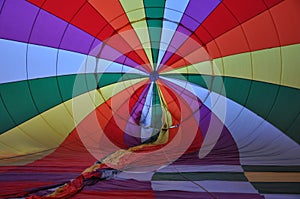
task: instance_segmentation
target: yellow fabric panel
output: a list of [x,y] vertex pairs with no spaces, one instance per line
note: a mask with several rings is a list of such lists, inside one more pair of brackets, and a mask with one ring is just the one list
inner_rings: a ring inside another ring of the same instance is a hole
[[297,45],[293,45],[282,47],[282,66],[283,64],[282,71],[282,84],[288,86],[298,88],[300,88],[300,53],[299,55],[300,49],[300,44],[295,44]]
[[[41,114],[42,116],[53,129],[59,134],[64,137],[66,135],[65,134],[61,132],[70,132],[73,130],[74,126],[74,120],[72,116],[72,112],[66,107],[71,104],[68,100],[68,102],[62,104],[55,107],[55,111],[54,111],[51,109],[46,111]],[[63,122],[60,121],[65,121]]]
[[41,115],[36,116],[30,120],[32,122],[25,122],[19,125],[19,128],[23,130],[24,132],[46,148],[51,148],[54,146],[58,146],[63,138],[62,134],[58,134],[56,130],[50,127],[47,123],[42,117]]
[[145,18],[145,14],[143,1],[141,0],[130,1],[126,0],[120,0],[120,2],[130,21],[136,21],[142,18]]
[[[18,126],[0,135],[0,141],[1,143],[5,143],[6,146],[10,147],[9,151],[5,150],[8,148],[2,148],[2,145],[0,145],[1,154],[6,157],[8,157],[26,154],[28,153],[32,153],[44,150],[44,146],[32,137],[23,131]],[[31,120],[27,121],[30,122]]]
[[298,172],[245,172],[246,177],[247,177],[250,182],[300,182],[300,173]]
[[245,53],[241,54],[224,57],[223,59],[224,67],[224,76],[235,77],[248,79],[252,79],[252,78],[251,57],[249,53]]
[[[8,146],[4,143],[0,142],[0,148],[4,150],[3,151],[6,153],[4,155],[2,152],[2,150],[0,154],[0,159],[13,156],[17,150],[17,149],[12,146]],[[1,163],[1,159],[0,161],[0,165],[2,165]]]
[[281,78],[281,59],[280,48],[272,48],[270,49],[262,50],[253,52],[252,54],[253,74],[253,79],[260,81],[267,82],[275,84],[280,84]]
[[[80,98],[73,98],[71,103],[72,107],[68,106],[69,110],[72,114],[74,119],[74,122],[77,124],[81,122],[85,117],[97,107],[94,102],[94,98],[93,100],[92,96],[97,96],[97,93],[99,93],[95,90],[81,96]],[[76,125],[73,126],[73,127],[74,128]],[[105,88],[107,88],[106,86]],[[99,102],[101,102],[100,100]],[[99,103],[98,105],[100,105]]]
[[[102,104],[104,101],[97,90],[94,90],[76,97],[52,108],[39,115],[0,135],[0,149],[2,158],[7,157],[6,158],[40,152],[48,149],[54,149],[59,146],[76,126],[80,122],[98,106]],[[110,85],[99,89],[102,92],[106,94],[106,99],[108,99],[112,96],[136,83],[143,81],[144,79],[129,80]],[[42,157],[52,152],[51,150],[47,152],[38,154],[31,160],[33,161]],[[30,163],[27,161],[21,161],[19,165]],[[1,160],[0,165],[4,164]]]
[[183,67],[178,69],[165,72],[161,73],[164,74],[172,74],[176,73],[183,74],[199,74],[212,75],[214,74],[213,67],[213,63],[209,61],[204,61],[206,62],[202,62],[191,65],[187,67]]
[[[110,98],[110,97],[131,86],[142,81],[146,80],[148,78],[144,77],[146,78],[132,79],[134,80],[123,81],[116,84],[111,85],[111,88],[109,89],[102,89],[101,88],[100,93],[104,98],[106,100]],[[124,99],[128,99],[125,97],[124,95]]]
[[120,2],[130,22],[142,44],[144,50],[152,67],[153,66],[153,62],[152,55],[150,39],[148,31],[148,27],[146,22],[145,17],[144,5],[142,0],[137,0],[133,1],[129,0],[120,0]]

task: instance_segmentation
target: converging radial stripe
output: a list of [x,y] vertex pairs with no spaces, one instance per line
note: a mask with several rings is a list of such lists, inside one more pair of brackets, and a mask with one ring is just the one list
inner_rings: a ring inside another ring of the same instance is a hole
[[[237,20],[237,16],[233,16],[231,11],[232,7],[236,8],[232,5],[225,6],[226,0],[216,8],[216,9],[202,24],[190,39],[197,41],[202,45],[206,45],[209,55],[213,58],[217,58],[225,56],[274,47],[299,43],[299,40],[295,32],[299,32],[297,28],[298,26],[290,22],[299,14],[295,9],[295,5],[293,8],[289,7],[295,4],[291,1],[283,2],[269,10],[265,7],[264,3],[257,4],[257,8],[254,7],[253,12],[245,12],[244,18],[242,19],[243,14],[239,16],[241,19],[239,23]],[[180,57],[172,56],[166,65],[169,65],[185,57],[182,53]],[[225,16],[230,16],[231,20],[225,20],[226,24],[232,22],[232,24],[215,25],[217,21],[224,21]],[[177,51],[189,52],[190,45],[182,45]],[[222,33],[219,35],[214,36],[214,31],[218,28],[225,28],[229,27],[228,29],[224,29]],[[209,40],[205,40],[208,34],[212,38]],[[279,18],[282,14],[285,10],[284,18]],[[255,5],[251,0],[251,6]],[[287,34],[282,34],[282,32],[287,32]],[[243,8],[246,10],[249,8],[245,7]],[[202,40],[198,41],[200,37]]]
[[173,37],[169,45],[169,47],[162,59],[160,67],[164,66],[168,60],[185,41],[192,33],[209,15],[220,3],[220,0],[206,1],[200,2],[196,0],[190,0],[188,5],[181,20],[176,32]]
[[165,52],[166,51],[171,40],[176,30],[181,19],[188,4],[189,0],[179,0],[174,3],[174,1],[168,0],[166,2],[164,13],[163,25],[159,52],[157,64],[159,65]]
[[[280,85],[296,88],[300,88],[300,81],[294,76],[300,73],[297,66],[300,64],[300,59],[296,52],[299,52],[300,47],[299,43],[294,45],[290,45],[272,48],[250,52],[232,55],[214,59],[211,61],[203,61],[199,63],[195,63],[186,66],[179,61],[175,63],[160,74],[170,74],[174,73],[183,74],[198,74],[224,76],[233,77],[265,82]],[[253,76],[251,76],[251,70],[253,70]]]
[[[98,13],[93,6],[86,2],[82,5],[79,5],[79,8],[72,13],[72,17],[68,18],[68,22],[86,32],[101,41],[107,41],[105,40],[115,35],[114,40],[118,40],[118,43],[114,43],[110,42],[111,46],[124,54],[128,54],[129,57],[141,65],[146,63],[140,58],[136,52],[130,52],[133,51],[129,44],[120,35],[116,35],[116,30],[114,30],[112,26],[103,18],[103,16]],[[64,15],[63,10],[57,10],[52,8],[57,6],[57,2],[47,1],[42,7],[42,9],[51,13],[55,15],[59,18],[64,19],[65,13]],[[98,26],[94,26],[90,24],[91,22],[99,24]],[[30,2],[34,3],[35,0],[31,0]],[[72,2],[68,2],[66,6]]]
[[[108,1],[104,0],[89,0],[89,2],[106,20],[114,29],[115,30],[119,33],[130,46],[139,56],[143,61],[146,64],[150,63],[145,53],[141,43],[134,30],[121,4],[118,0],[112,0]],[[121,32],[126,32],[123,37]],[[111,10],[115,10],[112,13]]]
[[145,12],[144,5],[143,1],[136,1],[120,0],[120,2],[127,16],[141,43],[149,61],[149,62],[152,68],[153,66],[153,61],[151,49],[151,44],[147,25]]
[[153,0],[144,0],[145,11],[149,34],[151,45],[151,46],[153,65],[154,70],[156,70],[157,66],[157,62],[160,45],[161,35],[163,23],[162,19],[163,19],[165,3],[165,1]]

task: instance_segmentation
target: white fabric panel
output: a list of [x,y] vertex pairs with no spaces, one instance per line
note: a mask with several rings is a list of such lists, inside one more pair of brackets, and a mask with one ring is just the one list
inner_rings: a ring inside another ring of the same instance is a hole
[[1,62],[0,71],[0,83],[5,83],[9,82],[20,81],[22,80],[27,79],[26,66],[26,56],[27,44],[19,42],[4,40],[5,39],[0,39],[0,58]]

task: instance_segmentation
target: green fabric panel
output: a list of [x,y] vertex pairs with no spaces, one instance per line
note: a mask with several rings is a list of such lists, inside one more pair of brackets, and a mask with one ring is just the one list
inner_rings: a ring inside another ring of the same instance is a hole
[[300,172],[300,166],[281,166],[263,165],[242,165],[244,171],[259,172]]
[[94,89],[96,88],[95,74],[77,74],[79,75],[57,76],[59,87],[63,101],[66,101],[74,97]]
[[160,100],[156,84],[154,84],[153,87],[152,109],[151,122],[151,127],[158,128],[160,128],[162,124],[161,120],[162,116],[162,112]]
[[98,84],[99,88],[104,87],[106,86],[122,80],[122,74],[101,74],[100,76],[99,74]]
[[[22,81],[20,82],[15,82],[11,83],[1,84],[0,87],[1,96],[6,107],[13,120],[16,124],[17,125],[23,122],[28,119],[33,117],[39,113],[35,106],[34,101],[33,103],[32,95],[29,89],[28,82],[26,81]],[[9,129],[15,126],[15,125],[11,123],[10,119],[2,122],[7,124],[0,127],[0,133],[2,133],[9,128]],[[7,110],[0,110],[0,112],[5,111]],[[5,118],[1,118],[2,121]],[[12,126],[7,126],[10,124]]]
[[155,69],[156,67],[158,56],[161,34],[161,28],[162,30],[164,11],[165,1],[159,0],[144,0],[145,14],[146,14],[147,24],[149,28],[149,33],[151,44],[152,55],[153,59],[154,67]]
[[62,99],[59,92],[59,88],[58,87],[56,78],[49,78],[45,79],[36,79],[29,81],[28,81],[32,95],[34,101],[36,105],[39,112],[43,112],[56,105],[62,103]]
[[173,73],[175,74],[162,74],[161,76],[168,78],[172,78],[184,81],[188,81],[189,82],[200,86],[204,88],[210,88],[211,86],[211,81],[212,77],[210,76],[201,75],[193,74],[189,75],[183,74],[177,74]]
[[13,126],[15,126],[14,122],[9,114],[6,109],[3,103],[2,99],[0,99],[0,134],[1,134],[6,131],[10,129]]
[[247,98],[249,94],[251,83],[251,81],[249,81],[242,79],[226,77],[224,79],[224,83],[226,95],[227,97],[244,106],[246,102]]
[[193,181],[199,181],[210,180],[229,181],[248,181],[246,177],[245,177],[243,173],[233,172],[192,172],[172,173],[158,173],[160,172],[153,174],[152,180],[155,181],[188,181],[186,180]]
[[[280,87],[278,95],[276,98],[276,101],[270,114],[268,118],[267,119],[272,123],[280,127],[280,129],[286,132],[290,127],[298,116],[300,112],[300,90],[298,89],[287,87]],[[289,136],[295,140],[299,143],[300,143],[299,135],[296,135],[300,133],[298,132],[289,132],[288,136]],[[299,122],[297,125],[298,127],[294,127],[295,129],[299,129]]]
[[300,188],[299,190],[300,184],[300,183],[296,182],[280,183],[282,182],[254,182],[250,183],[260,192],[258,193],[268,193],[289,194],[299,194],[300,192]]
[[113,73],[106,73],[104,74],[98,75],[98,85],[100,88],[108,85],[122,81],[130,80],[132,79],[145,78],[145,76],[137,74],[131,74]]
[[261,82],[257,82],[253,81],[251,87],[250,94],[249,92],[249,97],[245,106],[249,109],[254,111],[257,114],[263,118],[266,118],[271,110],[276,98],[278,91],[279,86],[277,85],[270,84]]

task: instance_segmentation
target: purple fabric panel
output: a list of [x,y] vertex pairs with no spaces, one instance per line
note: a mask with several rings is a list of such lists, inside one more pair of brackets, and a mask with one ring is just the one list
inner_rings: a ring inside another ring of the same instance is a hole
[[112,179],[110,180],[106,180],[100,181],[96,184],[92,186],[87,186],[83,189],[85,190],[94,191],[103,191],[122,190],[131,190],[135,191],[140,190],[152,190],[151,187],[151,182],[149,181],[145,181],[127,180],[116,180]]
[[211,0],[207,1],[191,0],[189,3],[181,20],[181,24],[182,24],[186,27],[192,31],[194,31],[207,17],[218,5],[220,2],[220,0]]
[[172,164],[176,165],[209,165],[214,164],[235,165],[240,165],[239,158],[239,154],[238,149],[231,135],[228,131],[227,128],[224,127],[219,139],[215,146],[207,156],[201,159],[199,159],[198,155],[199,151],[190,154],[186,154],[182,156]]
[[15,0],[7,0],[9,1],[5,1],[5,4],[2,10],[0,20],[0,38],[15,40],[23,42],[28,42],[29,37],[34,21],[39,9],[31,4],[25,1]]
[[[191,33],[195,31],[211,12],[217,7],[220,2],[220,0],[201,1],[197,0],[191,0],[188,5],[182,18],[180,22],[183,25],[179,25],[177,30],[174,35],[170,43],[170,46],[177,48],[176,49],[180,47],[186,40],[191,34]],[[165,64],[172,54],[168,53],[170,54],[165,54],[163,58],[161,64]],[[186,36],[185,40],[182,35]],[[167,51],[171,51],[169,49],[169,47]]]
[[98,40],[95,40],[92,45],[89,55],[112,61],[128,66],[138,69],[145,72],[147,71],[144,69],[138,64],[129,58],[110,46],[106,45],[102,45],[104,44],[100,41]]
[[179,31],[182,30],[186,30],[184,29],[180,29],[180,25],[179,27],[176,32],[175,32],[173,37],[162,60],[161,63],[163,66],[173,54],[176,54],[176,51],[187,39],[191,33],[192,32],[186,31]]
[[78,53],[88,54],[90,50],[90,48],[94,38],[90,35],[86,33],[74,26],[69,24],[69,25],[64,35],[63,36],[60,48],[63,49],[71,51],[80,52]]
[[141,144],[141,127],[135,124],[134,123],[134,122],[131,117],[128,123],[124,132],[124,142],[128,147],[132,147]]
[[[204,193],[198,192],[194,192],[176,191],[156,191],[154,192],[155,198],[164,199],[170,199],[168,198],[177,199],[183,199],[181,198],[190,199],[212,199],[213,197],[208,193],[202,192]],[[216,198],[225,199],[264,199],[263,195],[257,194],[237,193],[213,193],[213,194]]]
[[41,10],[35,23],[33,29],[32,34],[30,38],[30,43],[31,43],[58,48],[65,30],[67,27],[68,23],[64,22],[65,21],[60,20],[55,16],[42,10]]
[[[124,141],[128,146],[135,146],[139,144],[141,144],[141,126],[140,128],[139,123],[141,116],[142,110],[144,106],[146,100],[147,94],[149,90],[150,84],[143,90],[143,91],[140,96],[133,96],[131,97],[138,98],[138,100],[135,104],[132,110],[130,120],[125,128]],[[125,133],[128,132],[130,133]]]
[[80,174],[76,173],[72,173],[60,172],[55,173],[49,172],[27,172],[23,173],[17,172],[5,172],[0,175],[0,181],[6,182],[25,181],[33,181],[37,182],[38,181],[43,182],[47,181],[56,182],[67,181],[72,179],[78,176]]
[[199,126],[201,130],[201,132],[203,136],[204,138],[208,130],[209,125],[206,125],[210,123],[211,117],[211,111],[204,105],[202,106],[201,106],[199,111],[200,113],[200,117]]

